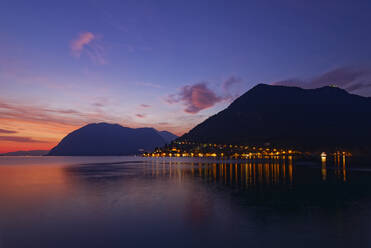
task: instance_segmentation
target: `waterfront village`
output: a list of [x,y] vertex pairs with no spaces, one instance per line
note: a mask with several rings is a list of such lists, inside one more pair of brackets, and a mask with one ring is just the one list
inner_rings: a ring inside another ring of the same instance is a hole
[[[175,141],[161,148],[157,148],[151,153],[146,152],[142,154],[145,157],[197,157],[235,159],[283,159],[296,156],[314,156],[314,154],[299,151],[292,149],[278,148],[268,147],[269,145],[262,147],[254,146],[225,144],[199,143],[183,141]],[[328,155],[336,156],[351,156],[351,153],[342,151],[337,151]],[[328,156],[324,151],[319,155],[323,158]]]

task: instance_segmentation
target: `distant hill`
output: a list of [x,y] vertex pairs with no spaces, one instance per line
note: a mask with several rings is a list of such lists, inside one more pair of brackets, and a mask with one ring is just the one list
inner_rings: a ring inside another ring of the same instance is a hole
[[[92,124],[89,124],[72,132],[62,139],[60,143],[50,151],[47,155],[52,156],[97,156],[120,155],[128,155],[137,154],[141,151],[152,151],[156,147],[160,147],[171,141],[170,135],[166,133],[160,132],[152,128],[139,128],[135,129],[121,126],[117,124],[99,123]],[[166,138],[162,137],[167,134]]]
[[158,132],[162,138],[167,142],[165,143],[169,143],[179,137],[167,131],[160,131]]
[[336,87],[324,87],[316,89],[304,89],[296,87],[275,86],[259,84],[235,100],[228,108],[209,118],[178,139],[207,143],[236,144],[267,144],[311,151],[323,149],[348,149],[360,151],[370,151],[371,143],[371,98],[350,94],[344,90]]
[[45,155],[50,151],[46,150],[31,150],[29,151],[19,151],[4,153],[0,154],[0,156],[41,156]]

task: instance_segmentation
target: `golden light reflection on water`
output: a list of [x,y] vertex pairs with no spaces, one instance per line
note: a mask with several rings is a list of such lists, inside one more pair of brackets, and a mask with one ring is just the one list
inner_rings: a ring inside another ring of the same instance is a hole
[[[93,172],[93,176],[100,176],[104,172],[116,178],[124,178],[128,170],[121,170],[118,168],[128,168],[132,166],[139,169],[133,174],[142,173],[147,176],[156,177],[161,177],[173,179],[175,183],[182,184],[186,180],[194,178],[201,178],[209,182],[221,183],[227,185],[239,185],[247,188],[253,185],[293,185],[295,176],[295,166],[292,158],[288,157],[285,159],[274,159],[268,160],[250,161],[242,163],[230,162],[221,162],[217,161],[209,163],[201,161],[183,160],[159,160],[161,159],[143,161],[136,165],[124,166],[107,164],[98,166],[98,170]],[[19,205],[28,206],[34,202],[46,200],[47,198],[56,197],[68,194],[72,191],[76,191],[76,187],[83,185],[81,182],[86,182],[85,177],[91,178],[91,172],[85,175],[86,171],[78,172],[79,165],[66,167],[56,163],[57,164],[24,166],[2,165],[0,176],[0,200],[4,206],[8,200],[23,201]],[[334,161],[327,159],[322,160],[322,166],[313,170],[317,175],[321,175],[322,180],[326,181],[334,177],[340,181],[347,182],[349,175],[349,169],[347,165],[347,157],[339,155],[335,157]],[[84,165],[83,168],[92,168],[96,165]],[[108,168],[114,172],[107,173]],[[71,171],[71,167],[76,169]]]
[[327,158],[323,156],[321,157],[322,165],[321,172],[322,176],[322,180],[325,181],[326,181],[327,175],[326,159]]
[[211,163],[189,162],[191,163],[169,160],[171,161],[163,161],[157,160],[152,162],[149,168],[145,168],[145,174],[149,174],[153,177],[168,177],[176,180],[179,184],[186,178],[193,177],[200,177],[211,182],[220,182],[224,184],[242,185],[246,186],[251,185],[264,184],[268,185],[285,184],[289,185],[293,183],[294,173],[293,159],[283,160],[278,159],[264,162],[232,163]]
[[[185,178],[194,177],[201,177],[213,182],[219,182],[230,185],[242,185],[246,186],[253,185],[275,185],[284,184],[291,185],[294,183],[295,171],[294,160],[288,156],[287,159],[275,159],[263,161],[251,161],[244,163],[228,162],[230,163],[222,162],[207,163],[195,162],[190,162],[171,160],[157,160],[151,164],[152,176],[168,176],[170,178],[177,178],[180,184]],[[341,156],[329,162],[326,157],[321,159],[320,175],[324,182],[335,175],[337,179],[346,182],[348,172],[346,160],[346,156]],[[159,173],[159,167],[167,164],[166,170],[162,170],[161,175]],[[302,167],[306,167],[306,165],[299,165]],[[308,166],[315,169],[312,165]]]
[[[339,179],[340,179],[344,182],[348,181],[347,180],[347,177],[348,171],[346,163],[346,156],[344,155],[336,155],[338,156],[334,156],[334,175]],[[321,159],[322,163],[321,173],[322,177],[322,180],[325,181],[327,180],[327,170],[328,172],[327,165],[327,161],[326,157],[322,157]]]

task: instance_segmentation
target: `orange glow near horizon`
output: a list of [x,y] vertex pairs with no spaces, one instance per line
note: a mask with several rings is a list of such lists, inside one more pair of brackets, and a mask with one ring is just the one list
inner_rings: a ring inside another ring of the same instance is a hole
[[0,118],[0,129],[2,129],[14,132],[9,134],[1,134],[2,139],[0,141],[0,153],[10,152],[24,150],[26,151],[31,150],[49,150],[53,147],[66,135],[70,132],[79,127],[79,126],[63,124],[49,123],[25,120],[8,119]]
[[140,120],[140,122],[134,118],[127,116],[122,118],[118,115],[111,115],[112,110],[101,107],[98,109],[90,109],[82,107],[59,108],[41,104],[35,104],[20,100],[16,103],[0,99],[0,153],[4,153],[18,151],[41,150],[49,150],[59,143],[61,139],[69,133],[90,123],[97,123],[102,122],[115,123],[131,128],[152,127],[160,131],[166,130],[177,135],[181,135],[193,127],[196,124],[192,123],[165,122],[146,120],[147,121]]
[[[89,123],[73,124],[67,124],[43,121],[32,120],[28,120],[5,118],[0,118],[0,129],[10,131],[13,133],[0,133],[0,153],[4,153],[18,151],[41,150],[49,150],[58,144],[63,137],[64,137],[69,133]],[[186,131],[181,131],[179,132],[173,132],[177,135],[181,135]],[[133,124],[131,128],[137,128],[141,126]],[[162,130],[164,129],[154,126],[158,130]]]

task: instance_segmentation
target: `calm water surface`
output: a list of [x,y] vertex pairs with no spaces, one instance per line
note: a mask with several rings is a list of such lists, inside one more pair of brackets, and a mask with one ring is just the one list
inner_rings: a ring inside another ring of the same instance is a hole
[[0,247],[189,247],[371,247],[371,170],[358,168],[347,161],[328,162],[326,166],[320,164],[301,164],[291,160],[248,163],[238,163],[185,159],[149,159],[132,157],[0,157]]

